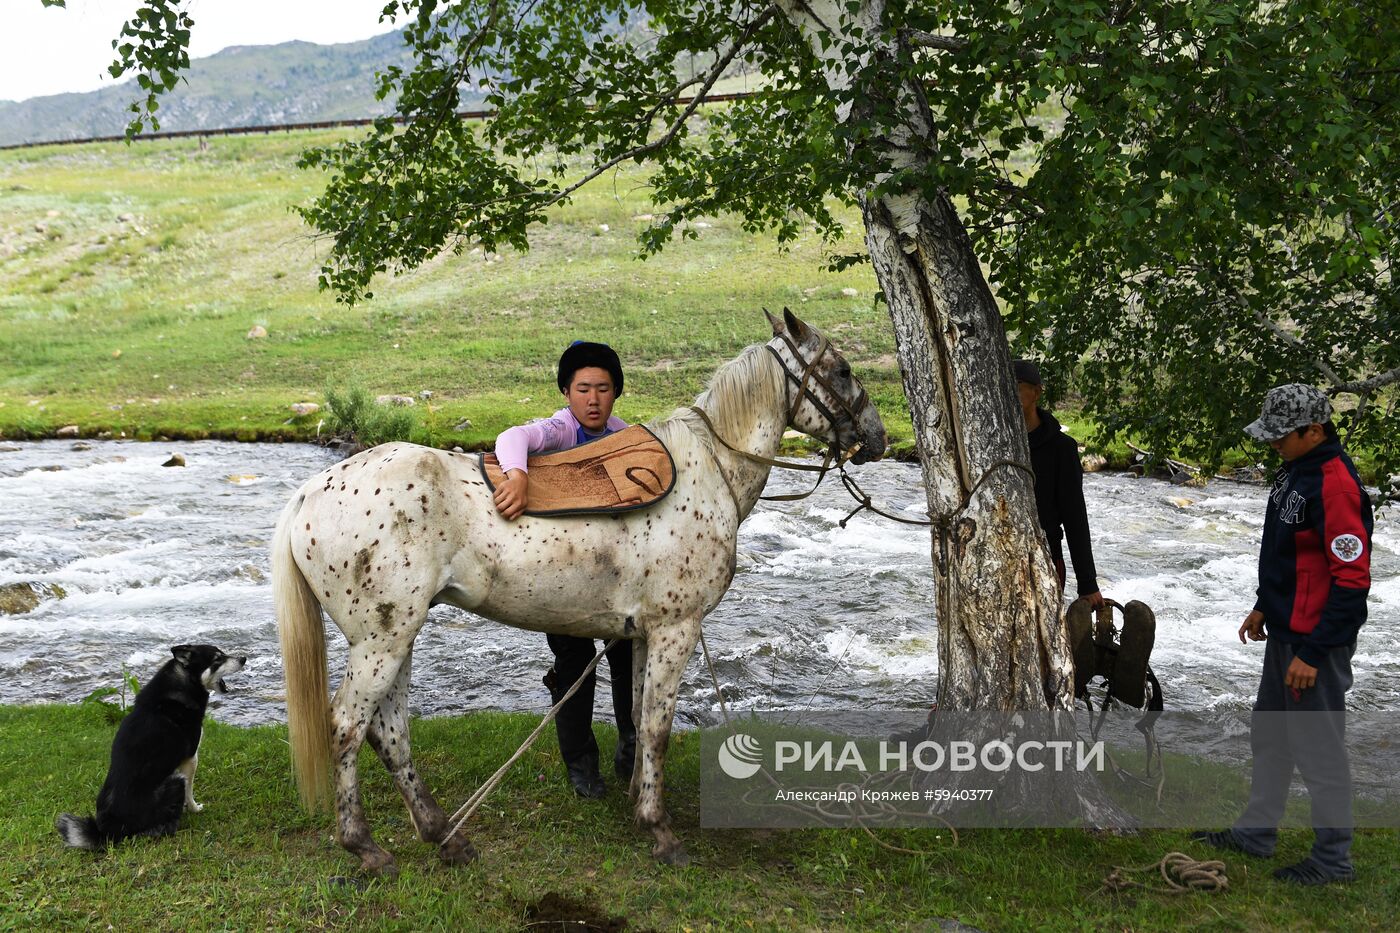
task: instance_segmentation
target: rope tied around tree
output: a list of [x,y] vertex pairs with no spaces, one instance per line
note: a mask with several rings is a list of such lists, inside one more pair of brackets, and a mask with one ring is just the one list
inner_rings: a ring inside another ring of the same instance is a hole
[[873,500],[844,469],[844,462],[839,468],[842,482],[848,492],[859,504],[837,524],[844,529],[849,521],[862,511],[869,510],[883,517],[905,524],[931,526],[936,530],[938,546],[935,557],[940,576],[947,576],[949,545],[953,526],[958,517],[969,507],[981,488],[998,469],[1007,468],[1019,470],[1029,475],[1034,483],[1034,472],[1031,466],[1018,460],[1005,459],[992,462],[966,493],[958,507],[943,517],[924,519],[911,519],[891,514],[874,505]]
[[[1117,893],[1136,888],[1160,893],[1179,894],[1194,892],[1224,892],[1230,888],[1224,862],[1219,860],[1197,860],[1181,852],[1169,852],[1158,862],[1144,866],[1115,866],[1095,894],[1106,891]],[[1165,884],[1157,885],[1131,879],[1129,875],[1155,871],[1159,873]]]

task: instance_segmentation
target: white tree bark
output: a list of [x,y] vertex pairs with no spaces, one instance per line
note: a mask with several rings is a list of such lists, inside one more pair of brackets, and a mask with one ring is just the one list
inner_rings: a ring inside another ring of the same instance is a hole
[[[878,184],[862,194],[868,249],[895,328],[898,352],[932,516],[940,672],[936,699],[940,710],[1071,709],[1073,701],[1072,664],[1061,617],[1058,584],[1036,515],[1026,430],[1016,397],[1005,334],[998,309],[957,213],[946,195],[928,199],[916,191],[877,193]],[[837,0],[778,0],[778,5],[823,61],[832,92],[857,92],[838,114],[841,120],[862,120],[873,96],[896,102],[903,119],[885,128],[872,142],[894,171],[927,157],[927,144],[937,129],[917,87],[851,87],[858,68],[899,55],[896,37],[880,32],[885,0],[866,0],[855,14]],[[852,62],[851,49],[861,49],[866,60]]]

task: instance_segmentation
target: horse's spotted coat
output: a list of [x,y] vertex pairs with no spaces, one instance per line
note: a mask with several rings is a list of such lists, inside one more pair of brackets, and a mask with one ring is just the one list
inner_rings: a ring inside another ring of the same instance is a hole
[[[290,502],[273,548],[287,548],[306,583],[349,642],[349,662],[331,710],[338,840],[372,872],[392,870],[393,858],[374,842],[364,818],[356,767],[358,751],[366,737],[396,781],[420,838],[443,843],[448,821],[410,761],[407,716],[411,646],[431,604],[449,603],[518,628],[596,638],[633,638],[643,643],[634,652],[634,714],[638,725],[639,753],[631,784],[637,820],[655,834],[654,856],[672,862],[686,858],[662,804],[663,766],[681,675],[696,646],[702,618],[720,601],[734,575],[737,526],[757,502],[769,471],[716,445],[696,415],[680,409],[670,418],[650,425],[670,450],[679,469],[672,495],[649,510],[591,519],[500,518],[473,459],[410,444],[388,444],[366,451],[309,480]],[[719,372],[698,401],[731,445],[771,458],[788,425],[846,448],[860,441],[868,459],[884,448],[884,428],[872,405],[831,427],[810,402],[793,403],[797,392],[769,351],[755,345]],[[773,321],[775,335],[788,334],[806,354],[816,354],[819,336],[789,314]],[[830,350],[816,365],[828,382],[858,397],[859,381],[841,374],[840,355]],[[441,850],[448,861],[468,861],[474,853],[465,838],[453,838]],[[280,625],[320,625],[320,619],[299,618],[278,599]],[[803,370],[776,335],[772,345],[796,374]],[[287,663],[289,695],[299,672]]]

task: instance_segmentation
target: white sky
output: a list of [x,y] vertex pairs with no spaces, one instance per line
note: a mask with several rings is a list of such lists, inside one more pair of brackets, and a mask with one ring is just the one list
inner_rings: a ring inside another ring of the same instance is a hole
[[[67,8],[46,8],[37,0],[0,0],[0,100],[18,100],[59,93],[88,91],[114,84],[105,70],[115,57],[111,45],[122,25],[140,5],[139,0],[67,0]],[[187,0],[186,6],[194,22],[191,39],[191,58],[206,57],[230,45],[264,45],[297,39],[326,44],[354,41],[389,31],[393,25],[377,20],[386,0]]]

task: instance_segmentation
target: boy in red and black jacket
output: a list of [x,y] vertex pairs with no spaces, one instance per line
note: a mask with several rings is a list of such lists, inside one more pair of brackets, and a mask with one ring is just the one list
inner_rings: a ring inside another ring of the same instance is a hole
[[[1295,764],[1301,772],[1312,799],[1315,842],[1309,858],[1274,872],[1281,881],[1312,885],[1351,880],[1351,787],[1344,732],[1345,694],[1352,682],[1351,659],[1359,630],[1366,619],[1373,520],[1370,500],[1331,423],[1331,406],[1324,394],[1312,386],[1292,384],[1270,390],[1260,418],[1244,429],[1254,438],[1267,441],[1283,459],[1269,495],[1259,561],[1259,585],[1255,605],[1239,629],[1240,640],[1267,641],[1251,736],[1254,754],[1250,800],[1243,815],[1230,830],[1197,834],[1196,838],[1215,846],[1267,858],[1272,855]],[[1320,714],[1285,718],[1278,713]]]

